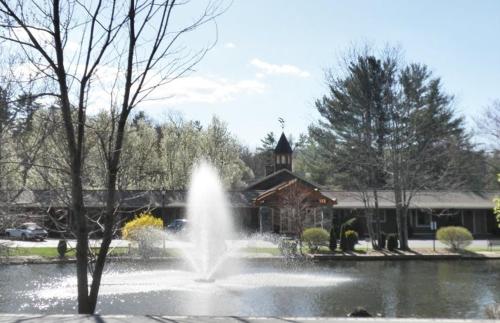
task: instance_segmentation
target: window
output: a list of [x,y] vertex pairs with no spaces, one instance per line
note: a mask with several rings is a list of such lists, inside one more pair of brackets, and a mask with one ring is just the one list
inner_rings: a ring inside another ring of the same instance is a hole
[[426,227],[430,226],[430,221],[431,217],[430,214],[422,213],[424,212],[417,211],[417,219],[416,226],[421,227]]
[[281,164],[285,165],[286,163],[286,156],[285,155],[281,155]]
[[[385,223],[386,221],[386,210],[380,209],[379,208],[378,212],[380,220],[380,223]],[[375,214],[375,212],[373,212],[372,223],[376,224],[377,222],[377,218]]]

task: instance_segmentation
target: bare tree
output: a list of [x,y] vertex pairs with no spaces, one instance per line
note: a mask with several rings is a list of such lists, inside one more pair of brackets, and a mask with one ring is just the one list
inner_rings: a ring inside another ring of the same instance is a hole
[[[11,0],[0,0],[0,23],[2,30],[0,37],[16,50],[23,54],[38,79],[48,82],[54,96],[63,121],[69,167],[71,206],[71,215],[76,226],[77,248],[78,313],[95,313],[102,274],[112,237],[116,206],[116,185],[127,120],[133,109],[142,102],[151,98],[154,91],[190,71],[204,56],[212,45],[193,52],[181,42],[185,35],[212,20],[223,11],[220,2],[210,2],[195,19],[186,23],[175,20],[179,11],[191,3],[185,2],[148,0],[144,1],[85,1],[63,2],[59,0],[33,1]],[[106,186],[107,192],[106,207],[103,223],[103,237],[90,284],[88,280],[89,242],[89,221],[83,199],[84,158],[88,109],[95,107],[109,110],[112,121],[109,131],[105,136]]]
[[497,100],[485,109],[483,115],[476,122],[480,134],[486,137],[489,141],[491,145],[494,150],[500,150],[500,101]]
[[299,241],[300,249],[302,253],[302,234],[305,228],[308,211],[321,206],[332,205],[333,201],[321,194],[317,188],[305,184],[297,179],[293,179],[282,184],[265,193],[261,194],[256,202],[283,211],[281,221],[289,221],[287,226],[291,232]]

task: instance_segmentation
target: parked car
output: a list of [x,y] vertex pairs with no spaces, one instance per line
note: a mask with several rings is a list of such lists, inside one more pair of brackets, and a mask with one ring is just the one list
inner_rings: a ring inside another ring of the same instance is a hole
[[174,233],[179,233],[183,231],[187,228],[188,222],[186,219],[175,219],[172,223],[167,226],[167,230]]
[[5,230],[6,237],[20,238],[23,240],[39,240],[43,241],[48,236],[48,232],[40,226],[35,223],[24,223],[16,228],[10,228]]

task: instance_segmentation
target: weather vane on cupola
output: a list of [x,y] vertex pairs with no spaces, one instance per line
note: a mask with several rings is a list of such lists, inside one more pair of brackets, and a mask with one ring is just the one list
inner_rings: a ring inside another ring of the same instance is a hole
[[284,131],[285,121],[282,117],[279,117],[278,120],[279,124],[280,123],[282,130],[283,131]]

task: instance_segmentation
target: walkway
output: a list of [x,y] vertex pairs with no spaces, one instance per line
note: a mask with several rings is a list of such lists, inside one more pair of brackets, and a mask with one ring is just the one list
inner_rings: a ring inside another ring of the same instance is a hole
[[[10,323],[14,322],[19,323],[97,323],[190,323],[196,322],[213,323],[312,323],[330,323],[369,322],[411,323],[432,323],[436,322],[453,323],[470,323],[472,320],[452,319],[429,319],[397,318],[334,318],[312,317],[307,318],[287,317],[240,317],[236,316],[222,317],[212,317],[208,316],[194,317],[186,316],[180,317],[158,316],[115,316],[117,315],[101,316],[71,315],[16,315],[0,314],[0,323]],[[474,323],[499,322],[492,320],[473,320]]]

